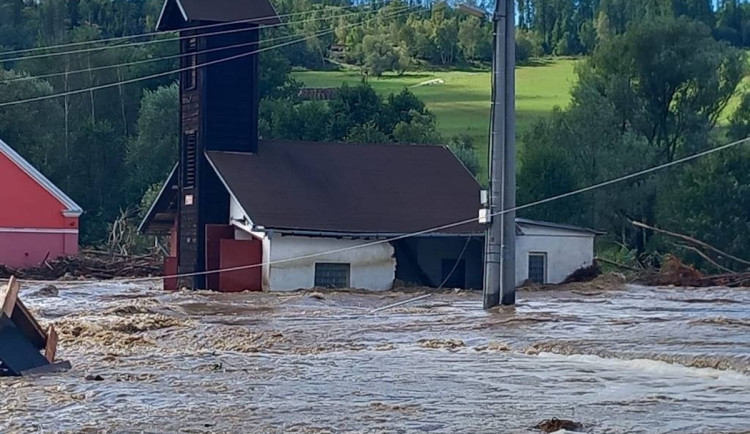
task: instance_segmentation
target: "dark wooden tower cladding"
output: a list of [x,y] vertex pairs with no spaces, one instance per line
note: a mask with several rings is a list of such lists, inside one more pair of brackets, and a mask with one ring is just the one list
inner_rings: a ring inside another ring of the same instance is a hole
[[[227,224],[229,220],[229,195],[205,156],[206,151],[258,152],[258,54],[250,54],[259,48],[259,26],[279,24],[278,16],[268,0],[166,0],[157,27],[157,31],[178,30],[181,37],[181,69],[186,69],[180,76],[180,114],[181,130],[179,173],[178,177],[179,197],[177,224],[177,252],[178,274],[184,274],[205,271],[206,224]],[[194,288],[205,288],[205,275],[180,280],[179,285]]]

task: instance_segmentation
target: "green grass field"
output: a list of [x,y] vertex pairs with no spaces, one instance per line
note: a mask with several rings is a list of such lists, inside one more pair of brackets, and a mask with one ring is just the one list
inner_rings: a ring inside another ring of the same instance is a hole
[[[491,76],[489,72],[433,71],[406,74],[402,76],[388,75],[378,79],[369,79],[370,84],[379,92],[383,94],[398,92],[407,87],[423,100],[436,116],[439,132],[447,138],[459,134],[469,134],[474,136],[481,160],[485,161],[488,138],[490,99],[490,82]],[[533,66],[519,66],[516,72],[517,94],[517,128],[519,136],[532,127],[537,119],[548,115],[554,106],[566,106],[569,100],[569,91],[575,80],[574,68],[576,59],[556,59],[540,62]],[[362,79],[357,71],[296,71],[293,76],[309,87],[337,87],[343,83],[356,84]],[[418,84],[440,78],[444,83],[422,86]]]

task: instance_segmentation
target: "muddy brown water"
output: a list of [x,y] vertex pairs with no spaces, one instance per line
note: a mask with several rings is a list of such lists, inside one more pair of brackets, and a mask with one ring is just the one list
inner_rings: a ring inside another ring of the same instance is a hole
[[[58,296],[34,295],[39,287],[28,286],[22,293],[25,302],[46,323],[55,323],[61,338],[59,356],[72,362],[74,369],[66,373],[29,379],[0,379],[0,432],[467,432],[528,432],[543,419],[564,418],[582,423],[588,432],[745,432],[750,430],[750,291],[724,288],[693,289],[629,287],[624,291],[520,293],[518,307],[489,313],[482,310],[480,293],[438,294],[424,301],[374,314],[369,310],[409,298],[415,294],[216,294],[200,292],[165,293],[140,286],[115,284],[60,284]],[[102,381],[85,380],[99,375]]]

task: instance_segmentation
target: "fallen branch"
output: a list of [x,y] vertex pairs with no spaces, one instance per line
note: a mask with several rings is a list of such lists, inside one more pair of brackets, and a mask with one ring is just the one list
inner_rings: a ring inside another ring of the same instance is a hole
[[634,226],[654,231],[655,232],[660,233],[681,239],[698,245],[713,251],[725,257],[745,265],[750,266],[750,261],[745,260],[737,257],[725,252],[702,241],[689,236],[665,230],[653,227],[641,222],[635,221],[630,221]]
[[602,262],[623,269],[631,271],[638,272],[642,271],[642,270],[634,267],[619,263],[615,261],[604,258],[599,257],[595,257],[595,261]]
[[719,264],[704,253],[695,247],[682,244],[674,243],[669,243],[676,247],[691,251],[697,254],[718,269],[725,272],[732,274],[736,274],[737,273]]

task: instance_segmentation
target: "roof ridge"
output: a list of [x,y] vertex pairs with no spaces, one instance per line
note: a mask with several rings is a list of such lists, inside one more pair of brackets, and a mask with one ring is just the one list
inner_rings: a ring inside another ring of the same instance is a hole
[[4,154],[7,158],[23,171],[68,209],[63,212],[71,214],[71,217],[78,217],[83,213],[83,209],[30,163],[0,138],[0,153]]
[[316,145],[327,145],[350,146],[377,147],[391,147],[414,148],[429,148],[444,149],[448,146],[444,144],[416,144],[394,143],[363,143],[353,142],[331,141],[315,141],[297,140],[275,139],[261,139],[259,143],[277,144],[290,144],[305,145],[309,144]]

